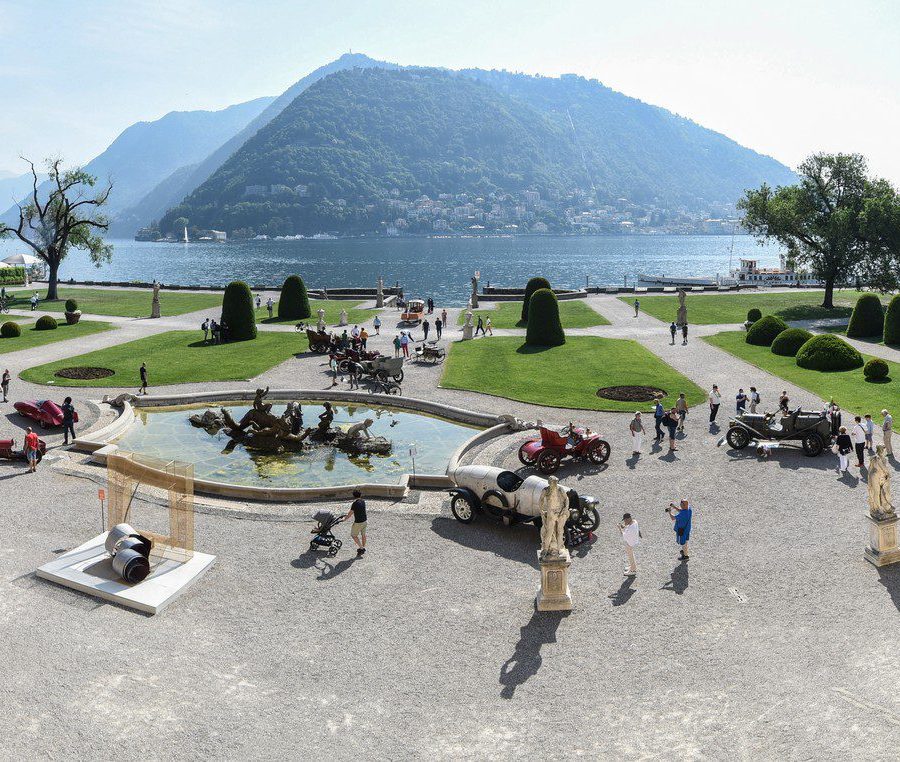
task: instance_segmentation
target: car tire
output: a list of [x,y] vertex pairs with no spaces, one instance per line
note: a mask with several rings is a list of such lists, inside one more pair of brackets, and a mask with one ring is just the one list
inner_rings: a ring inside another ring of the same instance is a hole
[[821,454],[824,449],[824,445],[820,436],[816,434],[806,434],[802,440],[802,447],[804,454],[810,457],[815,457]]
[[594,506],[589,509],[583,511],[581,520],[579,523],[579,528],[586,532],[594,532],[598,528],[600,521],[600,516],[598,511]]
[[450,508],[454,518],[460,522],[466,524],[472,523],[475,517],[475,508],[466,496],[460,494],[456,494],[452,497]]
[[402,383],[402,382],[404,378],[404,373],[402,369],[401,368],[400,372],[392,377],[397,383]]
[[532,443],[530,442],[525,442],[520,447],[518,451],[518,457],[521,463],[526,466],[533,466],[536,460],[536,456],[529,454],[525,452],[525,448]]
[[561,457],[560,453],[554,450],[544,450],[537,459],[537,466],[540,471],[545,474],[553,474],[559,469],[561,462]]
[[726,439],[730,447],[736,450],[744,449],[750,443],[750,437],[748,432],[744,429],[740,427],[732,427],[727,431]]
[[591,444],[587,454],[591,462],[598,465],[606,463],[610,455],[611,449],[609,443],[604,440],[597,440],[592,444]]

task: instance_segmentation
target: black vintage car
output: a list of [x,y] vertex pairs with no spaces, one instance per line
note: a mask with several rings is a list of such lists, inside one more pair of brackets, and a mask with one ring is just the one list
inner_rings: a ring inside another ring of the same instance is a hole
[[823,412],[798,410],[784,415],[780,413],[747,413],[731,418],[726,436],[726,440],[731,447],[738,450],[743,449],[753,441],[799,442],[805,454],[814,457],[822,453],[830,443],[831,439],[830,423]]

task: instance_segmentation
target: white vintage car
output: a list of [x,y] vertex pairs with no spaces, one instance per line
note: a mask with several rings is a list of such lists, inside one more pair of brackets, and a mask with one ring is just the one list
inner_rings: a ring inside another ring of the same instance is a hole
[[[534,474],[524,478],[512,471],[489,466],[468,465],[458,467],[447,474],[456,486],[450,488],[452,514],[461,523],[472,523],[477,512],[481,511],[501,519],[506,523],[532,522],[539,527],[541,523],[539,503],[541,493],[548,485],[548,480]],[[569,497],[570,521],[584,531],[594,531],[599,523],[598,500],[589,496],[579,496],[572,488],[564,487]]]

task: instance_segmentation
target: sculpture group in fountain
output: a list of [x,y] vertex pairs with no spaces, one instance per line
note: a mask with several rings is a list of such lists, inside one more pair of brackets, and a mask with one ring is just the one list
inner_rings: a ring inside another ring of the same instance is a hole
[[870,457],[868,467],[868,501],[870,514],[873,519],[880,521],[894,518],[896,514],[891,497],[891,471],[886,458],[884,445],[877,445],[875,454]]

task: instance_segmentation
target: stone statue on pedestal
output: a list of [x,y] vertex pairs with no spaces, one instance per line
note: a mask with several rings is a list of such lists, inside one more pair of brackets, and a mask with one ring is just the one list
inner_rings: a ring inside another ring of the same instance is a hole
[[465,322],[463,328],[463,340],[469,340],[473,338],[473,332],[474,328],[472,323],[473,317],[471,310],[467,310],[465,314]]
[[868,468],[868,501],[870,514],[873,519],[880,520],[890,519],[896,516],[895,510],[891,500],[891,486],[890,482],[891,472],[887,462],[884,445],[877,445],[875,454],[870,457]]
[[470,299],[470,306],[473,308],[478,308],[479,305],[478,300],[478,295],[477,291],[478,287],[478,279],[474,275],[471,279],[472,291]]
[[687,325],[686,290],[679,288],[677,293],[678,295],[679,305],[677,315],[676,324],[680,326]]
[[161,311],[159,295],[160,289],[160,284],[154,279],[153,286],[153,292],[151,314],[151,318],[161,318]]
[[346,309],[342,308],[340,312],[339,321],[339,326],[346,326],[348,323],[348,314]]
[[320,333],[324,332],[326,327],[325,316],[325,310],[320,307],[317,311],[318,320],[317,321],[317,328]]
[[557,477],[551,475],[548,479],[548,486],[543,490],[539,499],[539,507],[542,521],[541,534],[541,560],[547,560],[567,557],[568,553],[565,547],[564,536],[564,529],[569,516],[569,506],[568,495],[565,489],[560,485]]
[[377,281],[376,304],[376,308],[384,308],[383,276],[379,276]]

